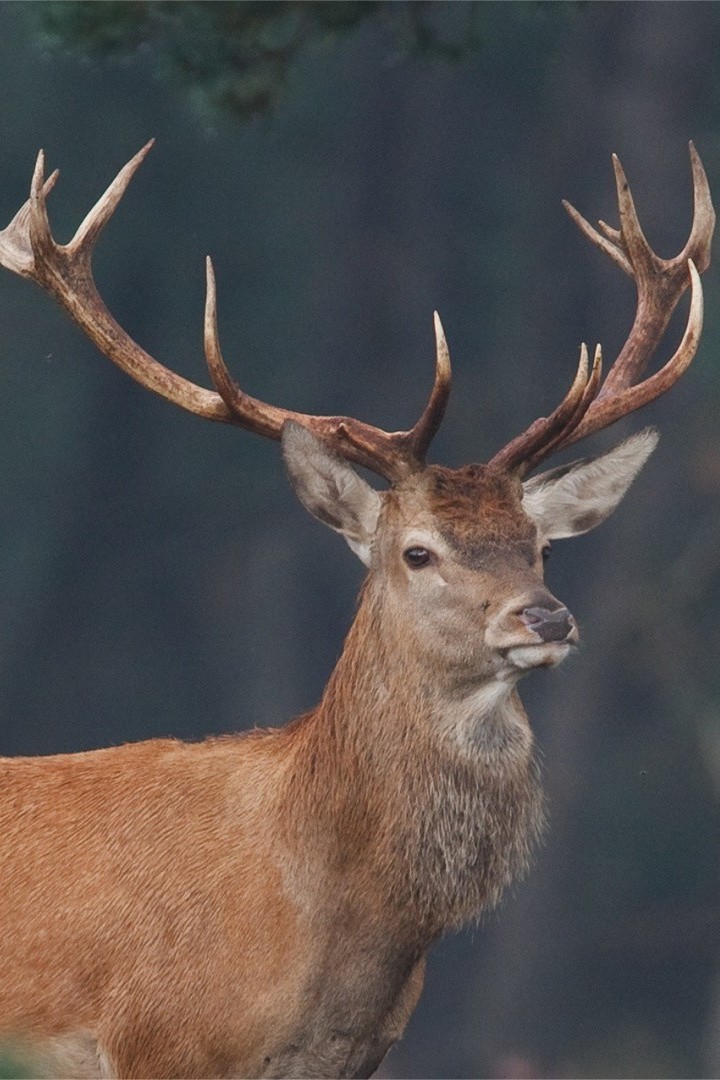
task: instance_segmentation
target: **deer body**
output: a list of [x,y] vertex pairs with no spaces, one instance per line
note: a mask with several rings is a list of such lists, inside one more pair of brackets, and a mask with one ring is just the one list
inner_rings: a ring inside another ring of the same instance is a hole
[[[2,768],[4,782],[20,808],[6,841],[23,859],[3,860],[5,873],[1,925],[21,928],[0,947],[4,970],[0,1009],[9,1034],[23,1033],[31,1067],[53,1051],[49,1036],[61,1051],[92,1038],[97,1047],[88,1075],[159,1076],[330,1076],[371,1072],[405,1023],[391,1016],[416,959],[373,926],[359,866],[350,866],[342,873],[318,860],[300,860],[293,844],[274,835],[268,823],[277,821],[277,771],[290,747],[269,739],[240,738],[190,746],[160,741]],[[34,852],[27,836],[36,835],[38,820],[43,822],[46,846],[52,844],[52,859]],[[320,884],[343,902],[339,910],[313,896]],[[347,983],[338,986],[338,956]],[[372,964],[363,959],[369,943],[373,945]]]
[[[99,1048],[97,1062],[113,1076],[369,1076],[402,1031],[421,989],[424,953],[442,931],[476,916],[523,868],[543,817],[530,730],[511,679],[498,682],[482,636],[474,645],[478,662],[459,654],[453,664],[411,634],[399,636],[385,574],[370,575],[349,638],[320,706],[285,729],[190,744],[160,740],[76,755],[2,760],[0,927],[20,927],[20,934],[0,934],[0,1015],[6,1032],[56,1036],[91,1033]],[[481,625],[482,599],[472,598]]]
[[[311,513],[341,534],[368,569],[355,620],[318,708],[283,728],[190,744],[160,740],[82,754],[42,758],[0,759],[0,1030],[40,1069],[66,1076],[171,1077],[368,1077],[401,1033],[420,993],[426,952],[439,935],[480,915],[524,869],[544,819],[531,731],[515,687],[524,673],[561,662],[578,640],[576,621],[543,584],[543,559],[550,541],[589,531],[613,512],[656,444],[654,432],[640,433],[605,454],[526,478],[531,469],[555,450],[607,425],[670,387],[692,360],[702,325],[702,294],[695,262],[706,267],[714,218],[702,165],[692,151],[696,214],[688,245],[675,260],[659,261],[644,241],[622,172],[617,165],[622,228],[597,234],[573,211],[583,230],[636,280],[640,297],[637,323],[602,387],[599,349],[591,368],[584,346],[574,383],[556,410],[506,445],[489,463],[450,470],[424,461],[449,395],[450,359],[438,319],[435,383],[427,407],[411,431],[387,433],[347,417],[308,417],[259,402],[236,387],[223,362],[217,338],[214,277],[209,265],[204,344],[217,393],[195,386],[151,359],[115,322],[95,290],[90,267],[92,247],[149,147],[121,172],[67,246],[55,244],[44,201],[56,178],[44,181],[40,156],[29,201],[0,235],[0,263],[47,288],[106,354],[139,381],[189,411],[279,439],[296,494]],[[636,383],[687,284],[693,286],[689,322],[679,349],[660,372]],[[368,467],[391,483],[380,493],[354,472],[351,463]]]

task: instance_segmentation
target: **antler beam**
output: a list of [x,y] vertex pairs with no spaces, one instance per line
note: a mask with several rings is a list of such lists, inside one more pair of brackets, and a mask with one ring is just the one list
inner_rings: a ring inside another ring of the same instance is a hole
[[102,353],[136,381],[179,407],[206,419],[233,424],[277,440],[288,418],[308,428],[345,458],[394,481],[422,467],[429,445],[441,422],[449,394],[451,377],[448,348],[439,318],[435,316],[436,362],[434,388],[423,414],[411,430],[389,433],[350,417],[328,417],[303,414],[268,405],[244,393],[232,379],[223,360],[218,342],[216,291],[212,266],[208,258],[205,327],[206,358],[216,390],[209,390],[175,373],[147,353],[116,321],[99,294],[92,275],[91,262],[93,248],[132,179],[154,144],[153,139],[126,164],[81,224],[71,242],[60,246],[51,235],[46,200],[58,177],[57,170],[45,181],[43,151],[38,154],[29,198],[5,230],[0,231],[0,264],[18,275],[29,278],[54,297]]

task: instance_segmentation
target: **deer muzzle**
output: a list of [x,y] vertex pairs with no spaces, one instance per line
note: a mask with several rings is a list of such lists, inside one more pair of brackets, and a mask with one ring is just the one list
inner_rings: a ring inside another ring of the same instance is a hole
[[568,639],[576,627],[575,620],[567,608],[563,606],[553,609],[537,606],[524,608],[519,616],[520,620],[544,642],[562,642]]
[[554,666],[562,661],[577,643],[579,636],[576,622],[569,610],[544,589],[535,589],[507,605],[489,622],[486,634],[486,643],[497,651],[512,668],[522,672],[538,667]]

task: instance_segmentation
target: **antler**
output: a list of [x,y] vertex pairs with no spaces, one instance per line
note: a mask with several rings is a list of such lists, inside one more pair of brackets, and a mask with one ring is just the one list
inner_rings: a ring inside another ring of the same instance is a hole
[[435,379],[430,399],[419,421],[410,430],[389,433],[353,418],[306,415],[268,405],[244,393],[232,379],[221,356],[217,333],[216,290],[212,266],[208,258],[205,322],[205,353],[216,391],[208,390],[175,373],[154,359],[121,328],[104,303],[93,280],[91,265],[93,248],[132,179],[152,147],[153,139],[123,168],[81,224],[71,242],[62,246],[52,238],[45,200],[59,177],[57,170],[44,180],[44,154],[38,155],[29,198],[6,229],[0,232],[0,263],[15,274],[30,278],[53,296],[105,356],[142,385],[184,409],[206,419],[233,424],[279,440],[285,420],[292,420],[311,430],[344,457],[394,482],[422,467],[430,443],[442,420],[450,389],[451,372],[448,348],[439,318],[435,313],[436,356]]
[[[677,381],[690,364],[696,352],[702,328],[703,300],[699,273],[708,268],[715,216],[706,175],[694,145],[690,143],[694,196],[694,217],[690,236],[682,251],[674,259],[662,260],[651,250],[640,225],[628,183],[617,156],[613,156],[620,216],[620,230],[615,230],[601,221],[597,231],[566,201],[563,205],[584,234],[637,283],[637,309],[630,335],[600,388],[600,349],[598,345],[592,371],[588,374],[585,345],[575,382],[561,404],[549,417],[539,419],[495,455],[491,464],[525,475],[550,454],[604,428],[665,393]],[[674,310],[689,284],[691,288],[691,302],[686,330],[675,354],[658,372],[638,382],[662,338]]]

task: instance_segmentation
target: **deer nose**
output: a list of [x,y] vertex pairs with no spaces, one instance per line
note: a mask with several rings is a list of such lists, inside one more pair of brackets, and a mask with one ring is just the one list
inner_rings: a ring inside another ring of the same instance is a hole
[[575,628],[575,621],[568,609],[562,606],[553,609],[537,606],[533,606],[524,608],[519,617],[527,627],[538,635],[543,642],[562,641],[567,639]]

